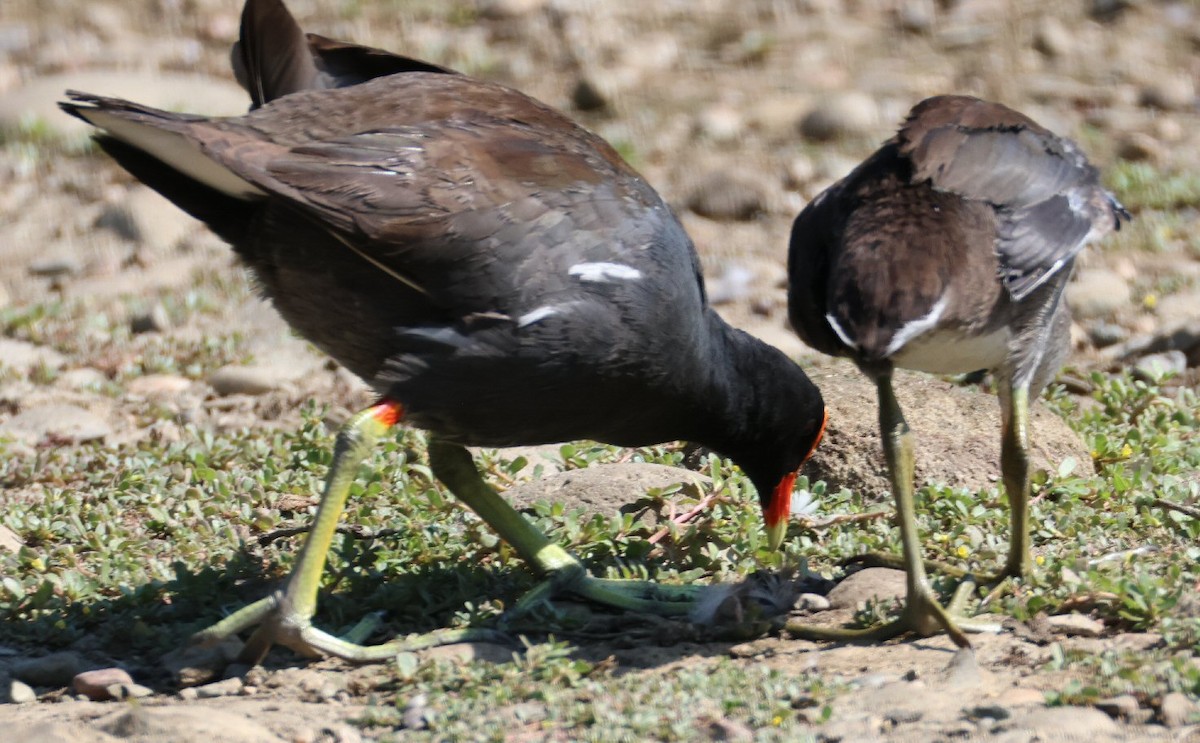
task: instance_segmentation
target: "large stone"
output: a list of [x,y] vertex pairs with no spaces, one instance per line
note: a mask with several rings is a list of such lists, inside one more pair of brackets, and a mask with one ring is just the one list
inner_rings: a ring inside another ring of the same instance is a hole
[[828,598],[831,609],[844,609],[855,610],[870,600],[883,603],[904,598],[906,594],[906,575],[904,571],[887,568],[867,568],[851,574],[830,591]]
[[658,502],[647,497],[646,493],[652,489],[664,489],[682,484],[682,493],[698,499],[712,486],[708,478],[690,470],[649,463],[619,463],[597,465],[545,476],[510,488],[504,495],[517,509],[529,508],[538,501],[562,503],[569,509],[582,509],[588,516],[595,514],[612,517],[627,513],[641,515],[651,523],[656,523],[659,515],[655,509]]
[[113,433],[112,425],[103,417],[78,406],[66,404],[50,404],[26,409],[0,426],[0,433],[7,433],[20,440],[35,444],[47,440],[52,440],[76,443],[103,439]]
[[[1000,476],[1000,413],[996,396],[920,373],[897,370],[893,384],[905,417],[915,435],[916,485],[931,483],[980,492],[996,485]],[[885,501],[891,489],[880,441],[877,395],[874,385],[849,363],[838,361],[807,370],[811,378],[821,389],[830,415],[826,435],[805,469],[811,480],[825,480],[831,489],[849,488],[874,500]],[[1083,464],[1091,461],[1087,447],[1062,419],[1038,404],[1031,410],[1030,453],[1033,470],[1057,471],[1059,464],[1070,456]]]

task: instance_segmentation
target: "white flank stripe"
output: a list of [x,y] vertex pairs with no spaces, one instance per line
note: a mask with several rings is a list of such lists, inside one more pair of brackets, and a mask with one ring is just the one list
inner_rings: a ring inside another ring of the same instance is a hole
[[554,306],[543,306],[523,314],[517,319],[517,327],[525,327],[544,319],[558,314],[558,308]]
[[825,316],[828,324],[835,333],[845,345],[852,349],[858,349],[858,343],[846,333],[832,313],[830,313]]
[[886,351],[888,357],[893,356],[911,340],[935,327],[946,307],[949,292],[945,292],[927,315],[907,323],[900,328],[893,336]]
[[624,264],[605,262],[594,262],[577,264],[568,268],[568,275],[578,277],[581,281],[594,282],[610,282],[618,280],[639,280],[643,275],[638,269]]

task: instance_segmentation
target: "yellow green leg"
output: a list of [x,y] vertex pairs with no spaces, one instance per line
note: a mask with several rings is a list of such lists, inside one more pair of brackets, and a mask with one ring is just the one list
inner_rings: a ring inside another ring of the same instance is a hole
[[1001,394],[1002,417],[1001,470],[1011,515],[1010,546],[1004,571],[999,577],[1022,577],[1030,573],[1031,568],[1029,518],[1030,480],[1030,469],[1028,453],[1028,413],[1029,409],[1028,388],[1022,385],[1014,385],[1008,394]]
[[603,604],[631,611],[668,616],[685,615],[695,607],[696,600],[707,588],[700,586],[665,586],[650,581],[603,579],[589,576],[581,563],[564,549],[552,543],[482,479],[468,451],[459,445],[432,438],[428,448],[431,467],[436,477],[515,549],[519,555],[547,579],[520,599],[508,615],[508,620],[520,615],[560,593],[567,592]]
[[[299,554],[297,563],[284,586],[267,597],[245,607],[194,636],[193,643],[212,644],[258,624],[255,631],[242,650],[239,661],[251,664],[260,662],[274,644],[281,644],[307,656],[331,655],[355,662],[385,661],[400,652],[461,641],[494,641],[505,636],[494,631],[478,629],[448,630],[405,638],[377,646],[364,646],[329,634],[312,626],[311,619],[315,612],[320,581],[332,541],[358,467],[378,440],[399,419],[401,412],[398,403],[384,402],[356,414],[339,432],[325,490],[307,538]],[[357,639],[368,633],[373,621],[369,619],[350,633]]]
[[914,460],[912,435],[894,393],[890,373],[876,375],[882,440],[897,509],[906,575],[906,601],[900,617],[895,621],[876,627],[864,629],[826,628],[791,622],[785,626],[791,634],[805,639],[847,641],[881,641],[909,631],[926,636],[943,629],[959,648],[969,648],[970,643],[963,631],[948,611],[939,604],[928,582],[917,532],[914,503]]
[[[285,585],[269,596],[243,608],[194,636],[193,643],[212,644],[258,625],[238,659],[249,664],[260,662],[275,643],[309,656],[330,655],[354,662],[386,661],[401,652],[465,641],[502,641],[508,638],[503,632],[484,629],[445,630],[407,637],[371,647],[359,644],[374,628],[378,618],[368,617],[341,639],[311,625],[317,604],[317,595],[327,556],[358,467],[382,435],[399,419],[401,411],[397,403],[385,402],[356,414],[339,432],[326,488],[307,538]],[[565,550],[552,543],[483,481],[466,448],[433,438],[429,445],[430,464],[435,474],[465,504],[471,508],[547,580],[525,595],[509,614],[518,616],[549,599],[554,594],[565,590],[593,601],[628,610],[671,616],[685,615],[695,607],[697,598],[708,589],[700,586],[663,586],[647,581],[599,579],[588,576],[582,564]]]

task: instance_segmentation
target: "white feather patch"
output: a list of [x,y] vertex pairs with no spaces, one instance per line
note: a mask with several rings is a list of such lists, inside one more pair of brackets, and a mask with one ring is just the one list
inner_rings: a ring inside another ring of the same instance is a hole
[[573,265],[568,270],[568,274],[578,278],[582,281],[606,283],[616,281],[628,281],[642,279],[642,274],[638,269],[624,264],[607,262],[590,262]]
[[194,142],[179,134],[121,118],[97,109],[80,108],[80,112],[91,123],[117,139],[141,150],[183,174],[212,188],[233,197],[246,200],[265,195],[261,190],[204,154]]

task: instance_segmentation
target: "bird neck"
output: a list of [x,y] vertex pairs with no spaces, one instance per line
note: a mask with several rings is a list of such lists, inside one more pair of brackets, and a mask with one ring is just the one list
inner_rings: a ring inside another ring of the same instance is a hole
[[703,360],[708,386],[703,392],[701,431],[692,439],[735,461],[747,474],[760,492],[776,486],[785,475],[796,471],[810,452],[824,425],[824,405],[819,391],[797,364],[777,349],[740,330],[731,327],[709,308],[707,314],[712,342]]

